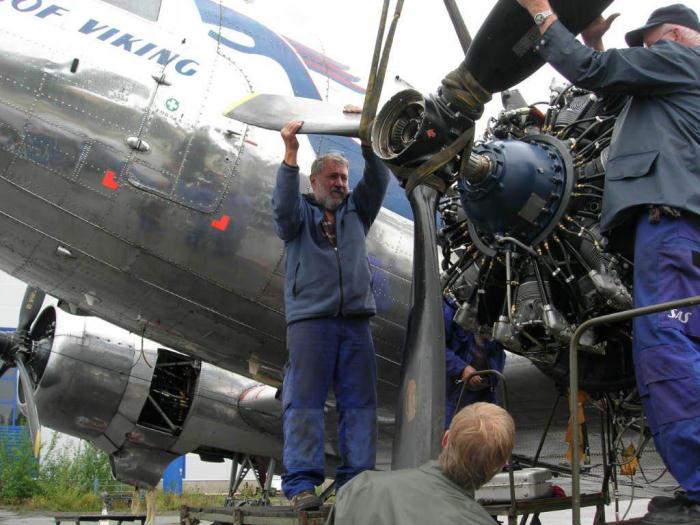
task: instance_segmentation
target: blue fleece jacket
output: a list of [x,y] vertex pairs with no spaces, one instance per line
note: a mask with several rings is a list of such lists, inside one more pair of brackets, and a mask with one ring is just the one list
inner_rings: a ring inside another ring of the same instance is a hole
[[390,175],[387,169],[374,155],[370,147],[363,147],[362,151],[365,162],[364,176],[336,211],[336,234],[337,248],[333,247],[324,235],[320,225],[324,213],[311,197],[299,193],[299,169],[282,163],[278,171],[276,185],[273,192],[272,203],[274,223],[277,235],[285,242],[287,255],[285,289],[286,320],[288,324],[305,319],[324,317],[364,315],[375,315],[376,307],[371,285],[371,275],[365,240],[368,232],[380,209],[388,184]]

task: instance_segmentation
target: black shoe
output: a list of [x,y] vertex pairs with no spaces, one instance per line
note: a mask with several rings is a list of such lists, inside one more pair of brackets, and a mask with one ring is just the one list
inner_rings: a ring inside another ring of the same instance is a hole
[[648,504],[648,510],[650,513],[664,511],[673,508],[691,504],[684,491],[679,491],[674,494],[674,497],[662,496],[653,497]]
[[318,510],[322,503],[319,497],[311,490],[303,491],[292,497],[291,502],[293,509],[297,512],[303,511]]
[[[685,504],[678,503],[674,505],[670,503],[671,498],[667,498],[658,502],[659,506],[654,505],[656,510],[651,511],[652,504],[650,501],[650,511],[641,520],[641,525],[700,525],[700,505],[695,503],[689,502]],[[669,506],[664,508],[664,504]]]

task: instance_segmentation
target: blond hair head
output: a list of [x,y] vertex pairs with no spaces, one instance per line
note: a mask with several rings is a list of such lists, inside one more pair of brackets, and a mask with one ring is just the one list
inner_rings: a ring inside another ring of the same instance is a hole
[[513,419],[507,411],[492,403],[478,402],[461,409],[453,418],[447,436],[447,442],[439,456],[439,460],[443,473],[453,481],[468,490],[474,491],[488,481],[504,467],[510,457],[515,441],[515,431]]

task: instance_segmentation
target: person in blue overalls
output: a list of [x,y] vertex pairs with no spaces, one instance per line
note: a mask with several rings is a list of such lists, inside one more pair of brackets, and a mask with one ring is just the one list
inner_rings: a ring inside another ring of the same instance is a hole
[[[582,33],[588,46],[581,45],[557,18],[547,0],[517,0],[533,16],[542,36],[538,47],[543,58],[575,85],[589,90],[627,94],[631,96],[616,125],[606,168],[601,228],[614,240],[634,230],[634,305],[639,307],[700,294],[700,23],[695,12],[681,3],[655,9],[645,25],[625,35],[630,49],[603,50],[602,37],[615,16],[599,18]],[[700,524],[700,308],[692,307],[635,318],[633,325],[633,347],[637,384],[657,450],[687,495],[680,498],[653,498],[643,524]]]
[[272,200],[273,217],[276,232],[286,245],[285,309],[289,358],[282,390],[283,430],[284,436],[282,489],[296,510],[310,509],[321,505],[313,490],[325,480],[324,409],[329,387],[333,384],[338,416],[338,448],[340,460],[335,479],[338,488],[364,470],[374,469],[376,452],[376,364],[369,320],[376,312],[365,238],[380,209],[389,181],[389,172],[365,143],[362,148],[365,165],[364,176],[350,193],[348,186],[348,162],[344,157],[332,153],[321,156],[312,164],[310,178],[313,194],[301,195],[297,154],[299,143],[296,136],[302,125],[301,121],[291,121],[281,130],[286,152],[279,170]]
[[491,369],[502,372],[505,364],[505,352],[501,344],[462,328],[454,319],[457,308],[455,301],[450,296],[444,296],[443,315],[445,324],[446,386],[445,429],[449,427],[459,402],[460,408],[479,401],[495,403],[498,380],[495,376],[473,376],[467,385],[463,383],[469,375],[477,371]]

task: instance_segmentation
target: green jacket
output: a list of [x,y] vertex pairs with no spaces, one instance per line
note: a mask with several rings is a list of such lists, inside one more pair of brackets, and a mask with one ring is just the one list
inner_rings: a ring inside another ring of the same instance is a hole
[[468,525],[494,525],[494,519],[474,500],[473,495],[450,480],[443,474],[437,461],[431,461],[418,468],[384,472],[366,471],[356,477],[339,491],[335,505],[335,525],[390,525],[394,524],[407,525],[413,524]]

